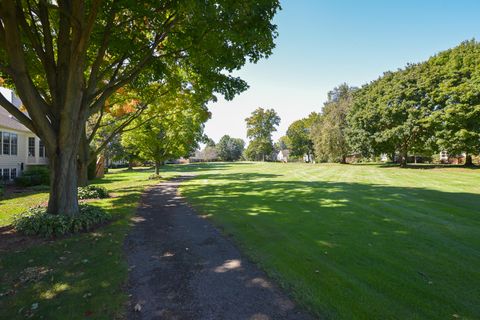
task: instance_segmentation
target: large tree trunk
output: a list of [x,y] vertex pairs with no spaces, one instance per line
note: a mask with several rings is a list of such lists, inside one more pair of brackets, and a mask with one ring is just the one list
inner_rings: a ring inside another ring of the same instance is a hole
[[158,175],[159,175],[160,169],[160,165],[162,164],[158,161],[156,161],[155,164],[155,174]]
[[342,164],[346,164],[347,162],[346,161],[346,157],[347,156],[343,155],[342,154],[340,163]]
[[473,166],[473,160],[471,155],[470,154],[466,154],[465,162],[465,166]]
[[71,147],[56,154],[49,154],[50,176],[50,193],[48,205],[48,212],[54,214],[77,215],[79,214],[77,185],[77,162],[76,160],[77,152],[75,148]]

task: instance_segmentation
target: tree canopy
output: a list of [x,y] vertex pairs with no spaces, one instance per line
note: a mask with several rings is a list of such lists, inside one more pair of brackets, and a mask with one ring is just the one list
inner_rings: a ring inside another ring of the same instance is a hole
[[233,138],[228,135],[224,135],[219,141],[216,145],[217,153],[218,157],[223,161],[235,161],[240,159],[244,150],[245,143],[242,139],[238,138]]
[[109,96],[127,84],[139,88],[153,82],[182,89],[193,89],[197,93],[214,99],[213,93],[220,93],[228,100],[248,87],[242,79],[229,75],[248,61],[255,62],[271,54],[276,36],[276,27],[271,21],[279,7],[278,0],[261,0],[204,2],[195,0],[177,1],[161,1],[157,0],[135,1],[94,0],[22,1],[6,0],[0,2],[0,75],[5,85],[15,89],[29,114],[25,114],[1,96],[0,105],[41,138],[48,152],[51,172],[51,189],[48,208],[50,213],[78,214],[77,183],[76,171],[80,142],[84,135],[87,118],[103,109]]
[[258,108],[252,112],[251,116],[245,119],[247,126],[247,137],[251,140],[247,149],[247,153],[250,159],[261,160],[265,160],[267,156],[270,156],[273,150],[272,133],[278,129],[276,128],[280,122],[280,118],[277,114],[274,109],[268,109]]

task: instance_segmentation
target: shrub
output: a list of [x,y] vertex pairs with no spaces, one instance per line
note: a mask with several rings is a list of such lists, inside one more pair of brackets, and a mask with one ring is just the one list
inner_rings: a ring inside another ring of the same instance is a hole
[[149,176],[148,179],[149,180],[162,180],[163,178],[162,176],[155,174],[153,174]]
[[4,187],[0,185],[0,197],[3,196],[5,191],[4,192]]
[[22,187],[26,187],[40,185],[49,185],[49,171],[47,167],[43,166],[32,166],[23,172],[21,176],[16,178],[15,181],[16,184]]
[[44,237],[52,237],[89,230],[96,225],[103,223],[111,219],[111,215],[97,207],[81,204],[80,207],[80,212],[79,216],[54,215],[47,212],[45,207],[35,207],[31,208],[25,212],[14,216],[13,225],[17,231],[26,235],[38,235]]
[[78,198],[81,199],[100,199],[109,197],[108,191],[103,187],[91,185],[87,186],[78,188]]

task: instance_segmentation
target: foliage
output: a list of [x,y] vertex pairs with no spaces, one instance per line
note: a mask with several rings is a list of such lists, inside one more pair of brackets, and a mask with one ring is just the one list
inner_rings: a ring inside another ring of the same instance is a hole
[[34,207],[14,217],[12,224],[18,232],[28,235],[38,235],[44,237],[55,237],[71,233],[75,233],[88,230],[95,226],[105,222],[111,219],[111,215],[108,213],[96,207],[84,204],[80,204],[80,214],[77,216],[70,216],[58,214],[50,214],[45,207]]
[[435,136],[439,148],[453,154],[460,154],[464,151],[468,154],[479,154],[480,150],[480,68],[480,43],[473,40],[464,42],[455,48],[442,52],[427,61],[425,67],[424,82],[425,90],[431,98],[431,104],[435,105],[435,111],[430,119],[435,129]]
[[107,189],[103,187],[99,186],[91,185],[87,185],[89,186],[82,187],[78,187],[78,198],[81,199],[99,199],[108,198],[109,196]]
[[28,113],[24,114],[6,99],[0,95],[0,104],[44,141],[52,167],[52,180],[49,204],[49,212],[75,215],[78,211],[76,175],[67,173],[77,172],[77,157],[83,153],[81,140],[85,138],[85,125],[88,118],[104,109],[108,99],[127,84],[133,90],[146,87],[153,83],[178,91],[189,89],[209,100],[216,100],[215,94],[223,95],[228,101],[248,87],[245,81],[230,74],[248,62],[256,62],[272,53],[277,32],[272,20],[280,5],[277,0],[259,0],[208,2],[192,0],[182,1],[96,1],[78,0],[76,1],[2,1],[0,8],[0,75],[5,85],[16,90]]
[[128,150],[137,155],[145,161],[154,161],[157,175],[159,171],[159,167],[164,161],[182,156],[187,156],[198,146],[198,142],[203,138],[203,134],[204,122],[211,116],[203,103],[196,100],[196,96],[186,91],[181,94],[177,93],[167,99],[158,101],[149,111],[133,121],[131,125],[135,130],[125,132],[122,136],[122,145]]
[[286,134],[290,151],[290,154],[294,157],[302,157],[307,154],[309,161],[313,161],[312,157],[314,152],[313,143],[311,135],[311,131],[313,126],[319,119],[320,115],[314,112],[312,112],[307,118],[301,119],[293,122],[289,127]]
[[217,153],[219,158],[224,161],[235,161],[240,159],[242,155],[244,149],[245,143],[242,139],[238,138],[232,138],[228,135],[224,135],[219,141],[216,146]]
[[423,63],[409,64],[406,68],[393,72],[387,72],[380,78],[362,87],[355,96],[354,103],[348,118],[349,130],[348,141],[354,151],[366,155],[378,155],[383,152],[392,156],[399,152],[403,166],[407,162],[408,152],[428,156],[443,149],[453,155],[465,152],[478,155],[480,148],[480,72],[478,66],[480,62],[480,44],[474,40],[467,41],[452,49],[440,53]]
[[262,160],[266,160],[266,158],[272,154],[273,150],[272,133],[277,130],[276,128],[280,122],[280,118],[277,114],[274,109],[268,109],[258,108],[252,112],[251,116],[245,119],[247,126],[247,137],[251,140],[247,148],[246,154],[248,159]]
[[49,169],[45,166],[31,166],[23,172],[20,176],[15,179],[16,184],[22,187],[27,187],[41,185],[49,185],[50,179],[50,174]]
[[346,118],[352,104],[353,98],[353,94],[356,88],[351,87],[344,83],[334,89],[328,93],[328,99],[325,103],[321,115],[317,116],[311,130],[310,136],[313,142],[317,158],[321,161],[328,161],[345,163],[347,155],[350,153],[350,147],[347,141],[347,128],[348,126]]

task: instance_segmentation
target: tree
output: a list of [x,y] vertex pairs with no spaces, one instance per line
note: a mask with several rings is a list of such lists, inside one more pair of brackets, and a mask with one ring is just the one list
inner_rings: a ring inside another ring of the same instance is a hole
[[435,111],[430,119],[435,131],[436,141],[439,148],[453,154],[466,153],[466,165],[472,165],[472,154],[479,154],[480,150],[480,84],[478,80],[480,76],[479,62],[480,58],[480,43],[473,40],[464,42],[452,49],[444,51],[433,57],[426,62],[425,71],[423,75],[423,81],[427,87],[427,91],[431,100],[431,104],[435,106]]
[[281,136],[277,142],[276,141],[275,147],[276,149],[281,150],[289,149],[291,144],[290,140],[289,140],[288,136]]
[[280,5],[277,0],[255,0],[219,2],[208,2],[192,0],[180,1],[167,1],[61,0],[23,1],[5,0],[0,2],[0,75],[9,87],[15,88],[29,115],[25,114],[0,96],[0,105],[41,138],[47,149],[51,174],[51,187],[48,205],[49,213],[75,215],[79,213],[77,195],[77,160],[81,140],[85,133],[85,125],[88,118],[102,109],[107,99],[117,90],[127,84],[140,88],[149,83],[177,83],[178,88],[192,87],[198,92],[210,93],[217,92],[230,99],[247,87],[245,82],[228,74],[249,61],[254,62],[271,54],[277,27],[270,22]]
[[150,112],[137,118],[131,125],[137,129],[125,132],[122,136],[122,145],[142,159],[148,161],[153,161],[155,165],[155,174],[159,174],[160,166],[167,160],[189,155],[198,146],[198,142],[203,138],[203,131],[204,123],[210,116],[205,106],[192,104],[187,97],[181,97],[185,99],[169,100],[163,103],[176,105],[167,108],[163,106],[156,108]]
[[240,159],[242,155],[244,149],[245,143],[242,139],[238,138],[232,138],[228,135],[224,135],[219,141],[216,147],[217,153],[219,158],[223,161],[235,161]]
[[313,121],[315,121],[312,127],[310,137],[312,139],[316,155],[321,161],[331,161],[345,163],[347,155],[350,153],[350,147],[347,140],[347,115],[350,109],[353,99],[353,94],[357,88],[351,87],[344,83],[334,89],[328,93],[328,99],[325,103],[321,115],[315,117]]
[[318,113],[312,112],[308,117],[293,122],[289,127],[286,134],[288,138],[290,149],[290,155],[298,157],[302,157],[306,154],[309,162],[313,161],[314,145],[311,135],[311,131],[313,126],[318,120],[320,116]]
[[273,150],[272,133],[277,130],[276,127],[280,122],[280,118],[273,109],[269,109],[257,108],[251,115],[251,116],[245,119],[247,126],[247,137],[251,139],[250,143],[247,149],[255,148],[255,152],[249,151],[249,154],[255,154],[256,159],[258,154],[264,162],[266,157],[266,156],[271,154]]

